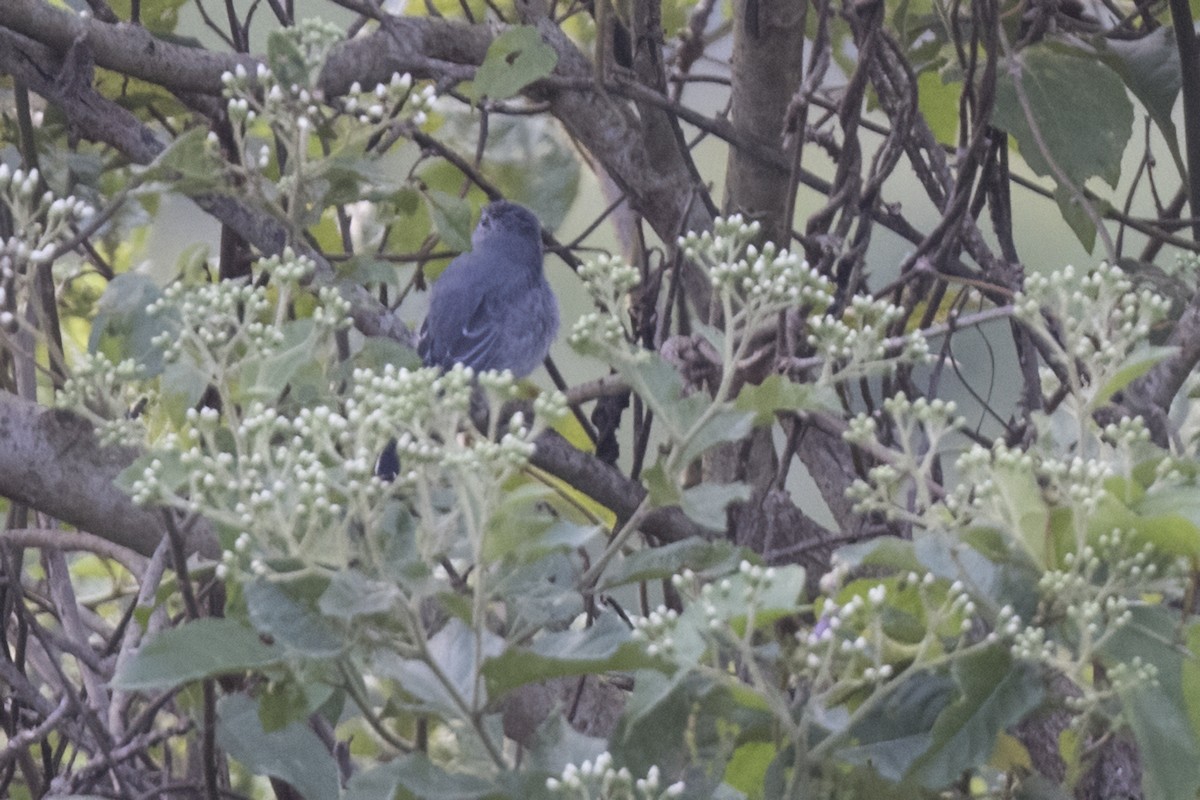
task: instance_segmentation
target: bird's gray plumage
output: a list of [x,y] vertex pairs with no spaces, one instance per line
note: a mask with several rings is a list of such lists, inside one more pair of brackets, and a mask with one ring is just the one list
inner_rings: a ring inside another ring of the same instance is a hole
[[419,333],[418,351],[425,365],[449,368],[458,362],[475,370],[510,370],[519,377],[531,373],[545,358],[558,330],[559,318],[557,302],[544,276],[540,224],[530,210],[506,200],[487,204],[472,238],[473,250],[456,257],[433,285],[429,311]]

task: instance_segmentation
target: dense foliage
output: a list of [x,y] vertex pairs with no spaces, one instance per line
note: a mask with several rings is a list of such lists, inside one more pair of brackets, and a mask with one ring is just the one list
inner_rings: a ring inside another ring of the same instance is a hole
[[[0,183],[0,491],[8,517],[0,539],[0,794],[15,797],[527,798],[1098,797],[1194,798],[1200,788],[1200,628],[1192,617],[1200,556],[1200,414],[1195,407],[1200,315],[1185,209],[1200,189],[1195,130],[1177,134],[1172,110],[1200,90],[1190,9],[1025,3],[759,3],[427,3],[422,13],[342,0],[305,19],[287,2],[226,13],[173,0],[67,8],[36,0],[0,2],[0,73],[6,74]],[[568,324],[544,379],[420,367],[406,322],[450,255],[467,248],[477,206],[502,195],[527,203],[541,218]],[[1098,262],[1094,268],[1038,267],[1013,194],[1025,190]],[[218,249],[189,232],[169,259],[153,241],[183,197],[220,224]],[[559,243],[583,185],[605,195],[576,239]],[[693,152],[722,140],[724,216],[705,182],[719,171]],[[1121,173],[1137,110],[1145,115],[1145,151],[1132,176]],[[395,481],[376,476],[376,458],[392,439],[400,461]],[[729,112],[710,116],[692,84],[712,82]],[[884,229],[911,243],[900,256],[879,250]],[[990,365],[962,354],[979,340],[998,354]],[[893,203],[904,165],[911,201]],[[616,239],[593,235],[611,217]],[[1009,165],[1011,142],[1029,169]]]

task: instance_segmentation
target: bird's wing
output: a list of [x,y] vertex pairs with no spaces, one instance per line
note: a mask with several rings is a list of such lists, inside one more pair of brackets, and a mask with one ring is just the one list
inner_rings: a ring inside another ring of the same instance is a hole
[[447,369],[459,362],[478,371],[495,368],[495,356],[502,334],[498,326],[498,315],[490,308],[489,295],[478,296],[471,308],[454,307],[448,302],[432,308],[422,326],[418,344],[418,352],[426,365]]

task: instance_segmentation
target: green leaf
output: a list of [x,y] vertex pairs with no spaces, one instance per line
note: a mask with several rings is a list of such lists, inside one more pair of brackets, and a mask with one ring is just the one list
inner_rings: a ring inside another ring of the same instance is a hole
[[[1134,115],[1124,84],[1115,72],[1096,59],[1079,57],[1043,42],[1022,50],[1013,61],[1003,65],[996,89],[995,123],[1016,137],[1022,156],[1038,175],[1053,177],[1050,158],[1076,187],[1082,187],[1090,177],[1099,177],[1115,188],[1120,177],[1121,161],[1126,145],[1132,136]],[[1018,71],[1033,120],[1032,127],[1019,99],[1010,69]],[[1035,139],[1034,125],[1048,153],[1043,153]]]
[[851,764],[873,767],[883,778],[899,783],[918,760],[929,748],[933,740],[932,731],[937,719],[954,698],[955,692],[952,680],[944,675],[921,673],[908,678],[894,692],[856,724],[852,736],[858,743],[837,751],[836,757]]
[[285,87],[294,84],[304,87],[309,86],[309,66],[291,30],[272,30],[268,35],[267,44],[267,63],[276,80]]
[[648,500],[652,507],[658,508],[674,506],[679,504],[681,497],[681,492],[673,480],[667,474],[662,460],[661,459],[651,467],[643,471],[642,480],[648,492]]
[[397,604],[404,600],[398,587],[394,584],[370,579],[359,570],[351,568],[339,571],[333,575],[328,587],[320,596],[318,607],[323,614],[349,621],[358,617],[393,612]]
[[1191,672],[1196,669],[1197,654],[1181,645],[1178,613],[1161,606],[1133,606],[1131,622],[1114,631],[1101,651],[1107,665],[1130,664],[1136,658],[1157,668],[1155,682],[1136,685],[1125,684],[1119,694],[1125,716],[1137,742],[1142,761],[1144,797],[1148,800],[1193,800],[1200,789],[1200,763],[1195,756],[1200,750],[1200,739],[1191,721],[1195,700],[1184,695],[1184,666]]
[[1164,25],[1134,39],[1110,38],[1098,35],[1094,41],[1099,57],[1121,77],[1125,84],[1144,106],[1162,134],[1181,173],[1185,172],[1180,152],[1178,139],[1172,115],[1182,83],[1179,55],[1171,27]]
[[680,506],[688,517],[702,526],[713,531],[723,531],[727,528],[726,509],[730,503],[747,501],[751,495],[751,487],[745,483],[735,483],[725,484],[705,483],[682,491]]
[[467,93],[475,102],[485,97],[495,100],[502,100],[514,96],[531,83],[546,77],[552,73],[557,62],[557,54],[553,47],[543,41],[537,29],[531,26],[515,26],[506,30],[493,41]]
[[136,273],[126,273],[117,276],[110,282],[98,301],[88,343],[89,352],[105,354],[114,364],[131,358],[138,364],[140,377],[154,377],[163,371],[162,349],[152,343],[154,338],[174,330],[176,321],[162,314],[152,316],[146,310],[152,303],[162,297],[162,292],[148,276]]
[[[547,230],[557,230],[573,204],[578,192],[582,162],[557,122],[546,116],[493,116],[489,119],[487,156],[482,169],[503,191],[505,196],[530,208]],[[473,125],[469,142],[476,142],[478,135],[477,125]],[[531,163],[537,163],[537,169],[528,168]],[[474,145],[464,142],[469,149]]]
[[1129,354],[1116,373],[1096,394],[1090,404],[1094,408],[1103,405],[1114,395],[1126,387],[1135,380],[1150,371],[1155,365],[1177,353],[1180,348],[1171,346],[1163,346],[1151,347],[1147,346]]
[[461,251],[469,251],[472,247],[471,207],[467,201],[439,191],[429,190],[424,196],[439,237],[450,248]]
[[486,698],[478,695],[484,687],[477,681],[476,669],[488,657],[501,655],[505,646],[503,639],[485,630],[478,641],[474,631],[456,617],[452,617],[443,628],[427,642],[427,651],[430,661],[437,667],[436,671],[424,660],[398,658],[389,653],[381,656],[376,665],[379,674],[395,679],[402,690],[421,708],[433,710],[448,719],[461,719],[467,712],[460,704],[460,700],[469,708],[481,708],[486,702]]
[[796,411],[826,406],[829,399],[826,391],[811,384],[803,384],[791,381],[779,374],[769,376],[757,385],[750,385],[743,388],[735,400],[735,407],[739,410],[754,413],[753,425],[760,426],[771,424],[777,411]]
[[959,102],[963,86],[961,81],[948,81],[936,71],[928,70],[918,75],[918,104],[921,112],[938,141],[943,144],[952,145],[957,144],[957,132],[959,120]]
[[725,574],[735,569],[742,556],[741,551],[724,539],[710,541],[691,538],[662,546],[644,549],[616,563],[606,571],[600,589],[608,590],[621,585],[669,578],[687,568],[700,575],[709,576]]
[[146,181],[162,181],[169,184],[172,191],[187,195],[225,189],[224,175],[225,165],[207,143],[208,129],[202,126],[197,126],[175,138],[153,162],[142,170],[140,177]]
[[1081,205],[1076,195],[1067,187],[1058,184],[1053,191],[1053,197],[1063,218],[1086,251],[1092,254],[1097,231],[1095,224],[1085,208]]
[[[139,4],[138,23],[148,31],[158,36],[162,36],[173,33],[177,26],[180,7],[185,4],[188,0],[143,0]],[[113,0],[109,5],[113,12],[122,20],[130,20],[132,16],[131,12],[132,0]]]
[[1113,496],[1107,496],[1101,508],[1104,512],[1097,515],[1097,522],[1104,526],[1097,532],[1108,532],[1115,526],[1133,531],[1140,540],[1150,543],[1160,553],[1200,559],[1200,489],[1194,486],[1182,485],[1168,487],[1146,494],[1128,507],[1122,504]]
[[749,412],[730,409],[717,411],[696,430],[688,430],[691,434],[683,444],[681,463],[690,463],[714,446],[722,443],[739,441],[749,435],[753,427],[755,415]]
[[296,653],[313,658],[329,658],[340,654],[346,645],[336,628],[317,611],[317,601],[327,589],[328,580],[309,576],[304,578],[282,582],[256,580],[244,583],[242,587],[250,619],[258,630],[271,636],[277,643]]
[[550,714],[548,718],[540,725],[528,754],[528,768],[542,771],[550,775],[560,775],[569,764],[579,765],[586,760],[595,760],[597,756],[608,750],[607,739],[588,736],[575,730],[568,721],[564,714]]
[[317,328],[310,318],[287,321],[282,328],[283,338],[278,347],[263,358],[252,357],[242,362],[240,374],[234,382],[245,387],[244,397],[248,400],[259,400],[270,404],[285,390],[299,371],[313,363]]
[[601,531],[600,526],[577,524],[551,513],[547,505],[556,494],[553,489],[542,484],[526,484],[504,494],[499,506],[490,518],[484,545],[484,558],[488,561],[496,561],[509,557],[526,562],[535,560],[555,550],[570,551],[583,546]]
[[773,743],[752,741],[736,748],[725,769],[724,779],[732,787],[751,797],[760,796],[767,770],[778,753],[779,747]]
[[646,655],[640,646],[631,643],[629,627],[614,614],[606,614],[599,617],[591,627],[581,631],[549,632],[539,636],[529,648],[512,647],[486,661],[483,670],[490,697],[494,699],[519,686],[560,677],[599,673],[615,670],[630,670],[657,666],[658,662]]
[[448,772],[428,760],[423,754],[413,754],[399,757],[388,763],[355,775],[342,796],[343,800],[380,800],[384,798],[435,800],[479,800],[501,796],[496,781],[476,775]]
[[255,774],[276,777],[294,786],[306,798],[335,798],[339,796],[339,777],[336,763],[319,738],[303,722],[294,722],[277,731],[266,732],[261,723],[257,705],[245,693],[222,697],[217,706],[217,741],[221,748]]
[[1007,645],[996,645],[964,656],[954,662],[952,673],[960,692],[959,698],[942,711],[933,727],[930,747],[910,769],[909,776],[930,789],[942,789],[958,779],[963,771],[985,763],[993,751],[998,735],[1041,702],[1043,689],[1037,672],[1026,665],[1014,663]]
[[192,681],[231,673],[262,669],[279,663],[285,657],[282,649],[264,644],[255,630],[232,620],[209,618],[195,621],[160,633],[142,647],[114,678],[113,687],[124,689],[157,689],[174,687]]

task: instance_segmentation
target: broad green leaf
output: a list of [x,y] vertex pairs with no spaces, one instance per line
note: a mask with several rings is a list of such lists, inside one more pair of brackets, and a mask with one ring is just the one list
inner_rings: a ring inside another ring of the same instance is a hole
[[918,75],[918,102],[920,110],[938,141],[945,145],[957,145],[957,132],[959,120],[959,101],[962,90],[962,83],[945,80],[937,71],[927,70]]
[[[138,23],[150,32],[159,36],[174,33],[178,22],[179,10],[188,0],[144,0],[138,4],[139,8]],[[132,0],[114,0],[108,5],[121,20],[131,20]]]
[[710,541],[692,538],[658,547],[645,548],[616,563],[606,571],[600,589],[607,590],[617,586],[646,581],[666,579],[689,568],[698,574],[710,576],[724,574],[735,569],[742,556],[741,551],[724,539]]
[[684,444],[680,461],[685,464],[690,463],[713,447],[721,443],[738,441],[746,437],[753,428],[755,416],[752,412],[729,409],[717,411],[697,429],[688,431],[691,435]]
[[1094,41],[1099,57],[1119,75],[1133,94],[1140,100],[1161,132],[1181,173],[1185,172],[1180,154],[1178,138],[1172,116],[1182,82],[1179,55],[1171,27],[1164,24],[1135,39],[1099,36]]
[[646,655],[641,647],[630,641],[630,628],[613,613],[601,615],[587,630],[543,633],[527,648],[512,647],[486,661],[483,670],[490,696],[494,699],[521,685],[560,677],[653,667],[659,663]]
[[143,646],[114,678],[113,687],[124,689],[153,689],[170,688],[192,681],[231,673],[262,669],[279,663],[285,655],[282,649],[265,645],[256,631],[238,622],[228,619],[206,618],[161,632]]
[[[1022,155],[1031,168],[1040,175],[1054,177],[1051,160],[1076,187],[1082,187],[1089,178],[1099,177],[1115,188],[1120,175],[1121,161],[1126,145],[1132,136],[1134,113],[1123,83],[1115,72],[1096,59],[1079,57],[1043,42],[1022,50],[1012,61],[1002,64],[996,90],[995,124],[1005,129],[1016,138]],[[1033,124],[1019,99],[1012,73],[1019,74]],[[1044,154],[1033,136],[1036,128],[1047,150]]]
[[552,713],[539,727],[534,741],[528,752],[528,765],[531,769],[540,770],[549,775],[560,775],[569,764],[579,765],[586,760],[593,760],[608,749],[607,739],[588,736],[575,730],[563,715]]
[[1106,403],[1112,396],[1149,371],[1160,362],[1176,354],[1180,348],[1170,346],[1143,347],[1127,356],[1117,373],[1101,388],[1097,392],[1090,405],[1094,408]]
[[1185,644],[1190,656],[1182,658],[1180,681],[1180,687],[1193,735],[1200,739],[1200,658],[1196,658],[1200,651],[1200,622],[1192,622],[1185,629]]
[[[774,577],[765,588],[752,586],[754,579],[740,571],[722,581],[720,591],[705,596],[705,604],[713,607],[717,616],[728,620],[735,633],[741,636],[750,623],[756,631],[770,626],[777,620],[797,613],[802,605],[805,588],[805,569],[797,565],[772,567]],[[707,625],[708,613],[698,604],[690,604],[680,618],[702,628]],[[679,652],[685,649],[683,631],[677,631],[675,638]],[[753,595],[753,603],[747,601]]]
[[281,730],[266,732],[261,724],[257,704],[243,693],[222,697],[217,706],[217,741],[219,746],[255,774],[276,777],[294,786],[305,798],[335,798],[339,796],[339,773],[335,761],[319,738],[303,722],[293,722]]
[[225,164],[207,142],[207,127],[197,126],[175,138],[157,158],[141,172],[140,178],[146,181],[162,181],[169,184],[173,191],[184,194],[193,194],[226,188],[224,176]]
[[431,762],[422,753],[401,756],[387,763],[357,774],[349,782],[342,800],[377,800],[394,798],[401,800],[416,798],[423,800],[480,800],[502,796],[496,781],[476,775],[448,772]]
[[269,733],[282,730],[292,723],[305,721],[332,693],[332,687],[323,685],[317,695],[315,703],[310,700],[309,687],[303,685],[290,674],[284,679],[271,681],[256,698],[259,718],[263,730]]
[[1058,184],[1053,191],[1053,197],[1063,218],[1084,248],[1089,254],[1093,252],[1097,232],[1095,224],[1085,208],[1081,204],[1076,194],[1067,187]]
[[1153,665],[1157,671],[1154,682],[1125,686],[1119,693],[1124,713],[1140,750],[1144,793],[1147,800],[1193,800],[1200,789],[1200,763],[1194,755],[1200,750],[1200,736],[1191,723],[1195,700],[1185,696],[1184,665],[1191,673],[1197,662],[1197,655],[1184,646],[1178,612],[1161,606],[1133,606],[1131,621],[1114,632],[1104,645],[1101,654],[1108,665],[1132,663],[1135,658]]
[[98,301],[88,344],[89,352],[105,354],[114,364],[132,358],[138,366],[138,374],[143,377],[152,377],[163,372],[162,348],[153,344],[154,338],[174,330],[176,322],[164,314],[151,315],[146,310],[152,303],[162,297],[162,292],[148,276],[137,273],[127,273],[116,276],[110,283]]
[[797,411],[826,406],[830,398],[825,396],[825,391],[811,384],[796,383],[779,374],[769,376],[757,385],[750,385],[743,388],[735,400],[737,410],[754,412],[754,425],[759,426],[773,423],[777,411]]
[[726,511],[728,505],[735,502],[744,502],[751,497],[751,487],[744,483],[717,484],[713,483],[704,483],[683,491],[680,498],[680,506],[686,515],[700,525],[712,531],[722,531],[727,528]]
[[1035,564],[1041,569],[1050,569],[1059,563],[1060,538],[1065,528],[1064,521],[1057,518],[1043,496],[1042,492],[1032,472],[1013,466],[998,464],[994,467],[993,477],[1002,503],[1002,512],[1005,518],[998,521],[1002,528],[1016,534]]
[[424,194],[430,214],[441,240],[450,248],[461,251],[471,250],[471,239],[472,231],[470,206],[466,201],[445,193],[431,190]]
[[276,643],[291,651],[312,658],[327,658],[340,654],[348,643],[330,621],[325,619],[317,610],[318,599],[326,590],[329,581],[313,576],[281,582],[255,580],[243,583],[242,588],[251,621],[260,632],[270,635]]
[[1106,533],[1116,526],[1132,531],[1142,540],[1151,544],[1159,553],[1187,556],[1192,559],[1200,559],[1200,488],[1184,485],[1172,486],[1145,494],[1138,502],[1125,506],[1113,497],[1107,497],[1101,507],[1104,513],[1097,515],[1097,533]]
[[651,507],[660,508],[678,505],[681,497],[681,491],[672,478],[668,475],[661,459],[651,467],[643,471],[642,480],[648,492],[648,499]]
[[489,520],[484,546],[484,558],[489,562],[511,557],[521,561],[531,561],[555,550],[573,550],[583,546],[601,531],[600,526],[578,524],[551,514],[546,505],[554,496],[554,490],[540,483],[529,483],[517,487],[505,493],[498,507]]
[[468,95],[476,101],[486,97],[493,100],[502,100],[514,96],[531,83],[546,77],[552,73],[557,62],[557,54],[553,47],[543,41],[537,29],[531,26],[514,26],[501,33],[490,45],[486,57],[476,72],[476,76],[468,91]]
[[750,797],[760,797],[767,770],[778,754],[779,746],[768,742],[751,741],[737,747],[726,765],[724,779],[729,785]]
[[359,617],[394,612],[397,604],[404,599],[398,587],[394,584],[370,579],[359,570],[351,568],[337,571],[317,603],[322,614],[349,621]]
[[954,699],[956,693],[953,681],[948,676],[923,673],[909,678],[856,724],[853,730],[853,738],[857,742],[837,751],[836,758],[852,764],[873,767],[883,778],[899,783],[933,742],[932,730],[942,712]]
[[257,399],[269,404],[284,391],[297,373],[314,361],[316,326],[311,318],[287,321],[282,327],[283,339],[277,349],[264,357],[251,357],[243,362],[241,372],[236,381],[244,386],[245,396],[248,400]]
[[291,31],[278,29],[269,33],[267,43],[267,63],[276,80],[285,87],[294,84],[304,87],[310,86],[309,66],[303,53],[294,38]]
[[959,687],[960,696],[942,711],[933,727],[930,746],[911,768],[909,776],[930,789],[938,789],[948,786],[966,770],[984,764],[993,751],[998,735],[1017,722],[1041,701],[1043,690],[1037,671],[1025,665],[1014,663],[1006,645],[998,645],[959,658],[953,663],[952,674]]
[[[493,117],[489,120],[487,157],[482,169],[504,192],[505,196],[530,208],[548,231],[557,230],[576,199],[581,176],[581,159],[554,119],[542,116]],[[528,168],[531,163],[537,163],[537,169]]]
[[427,642],[427,653],[436,670],[423,660],[398,658],[391,654],[383,654],[376,663],[378,673],[397,681],[399,687],[418,707],[434,711],[449,719],[460,719],[469,712],[465,709],[482,708],[487,702],[483,684],[477,680],[476,670],[489,658],[498,656],[506,649],[502,638],[485,631],[478,640],[475,632],[455,616]]

